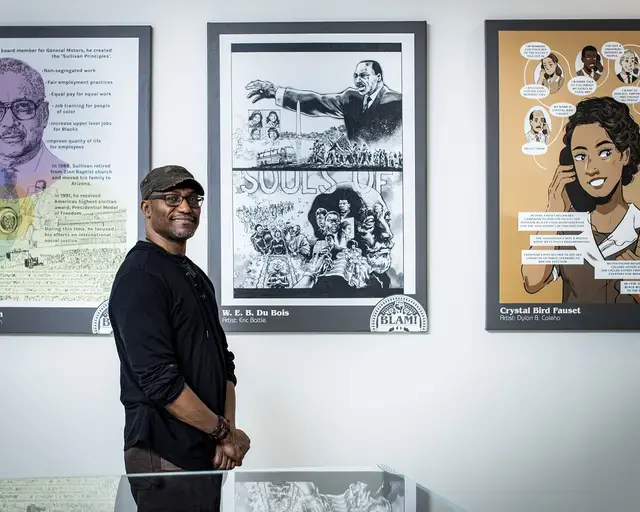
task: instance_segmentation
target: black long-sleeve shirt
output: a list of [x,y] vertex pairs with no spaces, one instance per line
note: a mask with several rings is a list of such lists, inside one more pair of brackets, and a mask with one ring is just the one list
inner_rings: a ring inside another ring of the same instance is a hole
[[125,410],[124,450],[140,442],[144,442],[165,459],[186,470],[213,470],[214,447],[205,433],[179,420],[164,408],[179,396],[186,383],[213,413],[224,415],[227,381],[236,384],[234,354],[229,350],[227,340],[219,320],[214,287],[204,272],[188,258],[172,255],[159,246],[148,241],[139,241],[129,252],[115,277],[109,302],[109,313],[121,366],[121,400]]

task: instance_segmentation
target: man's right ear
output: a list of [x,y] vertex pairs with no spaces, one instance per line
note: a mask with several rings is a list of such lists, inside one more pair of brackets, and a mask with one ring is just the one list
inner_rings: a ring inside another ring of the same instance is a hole
[[140,208],[145,217],[150,218],[151,214],[151,210],[149,202],[145,200],[144,199],[141,203]]

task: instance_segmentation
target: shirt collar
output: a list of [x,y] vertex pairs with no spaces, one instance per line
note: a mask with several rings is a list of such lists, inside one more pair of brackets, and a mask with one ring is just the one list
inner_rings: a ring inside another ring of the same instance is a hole
[[600,244],[596,244],[589,222],[589,229],[582,232],[590,239],[587,245],[592,247],[596,246],[598,250],[588,251],[593,256],[589,259],[601,260],[619,252],[632,245],[638,238],[637,230],[640,228],[640,211],[634,204],[629,203],[629,207],[624,217],[616,227]]
[[629,204],[629,208],[621,221],[611,233],[603,240],[599,246],[602,253],[605,258],[622,250],[634,243],[638,238],[637,229],[640,228],[640,210],[633,204]]
[[[381,88],[380,88],[374,93],[368,96],[371,100],[371,103],[374,103],[373,102],[377,96],[382,90],[382,89],[386,87],[384,84]],[[366,95],[365,96],[366,98]]]

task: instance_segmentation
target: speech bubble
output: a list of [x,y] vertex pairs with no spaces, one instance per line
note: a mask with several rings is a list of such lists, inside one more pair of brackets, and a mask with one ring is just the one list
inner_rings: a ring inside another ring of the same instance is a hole
[[531,84],[532,85],[527,85],[521,88],[520,93],[523,97],[530,99],[542,99],[549,95],[550,93],[549,89],[543,85]]
[[640,102],[640,88],[633,86],[622,86],[617,88],[613,91],[612,95],[615,100],[619,102],[628,104],[632,104]]
[[551,51],[549,46],[541,42],[530,42],[523,45],[520,50],[521,55],[526,58],[530,60],[539,60],[549,55]]
[[607,42],[602,46],[601,53],[605,58],[612,60],[618,59],[623,55],[624,51],[624,47],[620,43],[616,42]]
[[578,96],[586,96],[592,94],[597,89],[597,85],[595,81],[591,77],[583,76],[578,76],[571,79],[568,84],[568,88],[571,93]]
[[575,113],[576,109],[575,105],[568,103],[559,102],[552,104],[550,108],[550,112],[553,116],[558,117],[569,117]]
[[640,281],[620,281],[620,294],[640,294]]
[[594,275],[595,279],[640,279],[640,261],[636,260],[605,260],[595,267]]
[[544,155],[547,151],[547,146],[542,143],[531,142],[527,142],[522,147],[522,152],[527,155],[531,156]]
[[586,245],[590,242],[590,237],[586,235],[530,235],[530,246],[572,246],[576,247]]
[[518,212],[518,231],[576,231],[580,232],[590,229],[589,218],[589,214],[585,212]]
[[584,258],[582,251],[576,250],[521,250],[521,264],[526,265],[582,265]]

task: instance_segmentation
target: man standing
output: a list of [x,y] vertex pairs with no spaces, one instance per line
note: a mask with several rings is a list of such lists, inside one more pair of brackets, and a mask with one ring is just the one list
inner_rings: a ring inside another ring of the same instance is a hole
[[[140,188],[147,237],[131,249],[115,277],[109,303],[109,313],[121,366],[121,400],[125,408],[124,457],[127,474],[184,471],[228,470],[241,465],[250,443],[246,434],[235,427],[235,363],[219,320],[214,288],[205,273],[186,256],[186,241],[193,236],[198,226],[204,189],[184,167],[169,165],[154,169],[141,181]],[[222,476],[207,474],[156,478],[131,476],[129,483],[139,511],[219,511]]]

